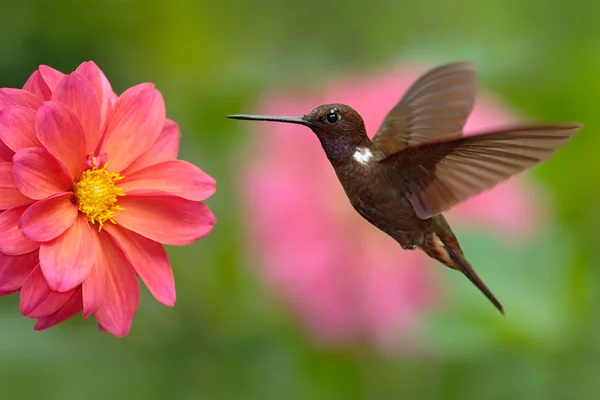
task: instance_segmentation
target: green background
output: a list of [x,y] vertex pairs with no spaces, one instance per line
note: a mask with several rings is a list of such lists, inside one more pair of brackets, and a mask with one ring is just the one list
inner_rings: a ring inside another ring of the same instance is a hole
[[[219,219],[212,235],[187,248],[169,248],[178,288],[178,302],[173,309],[162,307],[145,291],[130,335],[122,340],[98,332],[94,322],[75,319],[43,333],[32,331],[33,322],[19,315],[17,295],[0,300],[0,398],[81,399],[526,399],[600,399],[600,262],[598,254],[600,143],[600,40],[599,7],[592,1],[507,0],[503,1],[315,1],[247,0],[195,1],[63,1],[21,0],[3,3],[0,18],[0,87],[21,87],[31,72],[42,62],[68,73],[84,60],[93,60],[103,69],[118,93],[142,81],[154,81],[165,97],[169,117],[179,122],[183,135],[180,157],[194,162],[218,180],[218,192],[207,202]],[[529,246],[513,246],[486,235],[458,232],[474,266],[486,263],[488,280],[502,296],[510,313],[506,319],[499,318],[475,291],[467,291],[461,276],[446,273],[447,291],[459,301],[428,320],[421,328],[428,344],[424,354],[377,355],[364,347],[325,351],[314,346],[261,284],[249,260],[243,233],[244,223],[237,188],[240,155],[250,140],[244,125],[224,119],[225,114],[248,111],[267,89],[303,86],[316,88],[333,76],[378,69],[400,60],[416,58],[434,63],[462,60],[476,61],[483,85],[528,119],[579,121],[586,127],[553,161],[535,169],[532,174],[546,186],[555,215],[547,230]]]

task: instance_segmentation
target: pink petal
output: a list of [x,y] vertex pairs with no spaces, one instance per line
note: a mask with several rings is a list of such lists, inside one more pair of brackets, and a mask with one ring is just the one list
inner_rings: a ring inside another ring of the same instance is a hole
[[13,162],[0,162],[0,210],[31,204],[33,201],[22,194],[15,185],[13,174]]
[[0,253],[0,292],[11,292],[20,289],[23,285],[25,281],[35,267],[39,264],[37,250],[30,253],[18,256],[7,256]]
[[11,162],[14,154],[14,152],[7,147],[1,140],[0,143],[0,162]]
[[149,150],[141,155],[121,173],[126,176],[131,173],[138,170],[160,162],[177,159],[180,137],[180,131],[178,125],[173,121],[169,119],[165,119],[165,124],[157,140]]
[[37,200],[41,200],[57,193],[72,191],[74,186],[74,182],[65,169],[56,158],[43,148],[28,148],[20,151],[14,156],[13,161],[14,182],[19,191],[31,199]]
[[9,88],[2,88],[0,91],[0,108],[15,106],[25,107],[30,108],[36,110],[42,105],[42,101],[39,97],[28,91],[19,89]]
[[57,102],[47,101],[40,108],[37,113],[35,123],[37,135],[39,140],[50,153],[57,159],[62,162],[70,173],[72,178],[76,181],[80,178],[84,167],[86,145],[84,132],[81,123],[75,114],[65,105]]
[[29,207],[23,214],[19,223],[19,227],[22,231],[24,236],[37,242],[46,242],[55,238],[62,234],[72,226],[78,214],[77,206],[72,203],[73,193],[68,192],[66,193],[58,193],[44,200],[39,201]]
[[0,252],[6,255],[22,255],[33,251],[39,249],[39,243],[30,240],[23,235],[21,229],[19,229],[19,222],[23,214],[28,208],[28,206],[22,206],[9,209],[0,214],[0,232],[3,232],[0,236]]
[[139,299],[140,293],[136,273],[120,250],[113,243],[106,232],[101,230],[100,235],[101,247],[104,252],[104,268],[106,272],[106,284],[104,300],[94,315],[96,319],[103,329],[108,331],[114,335],[120,337],[127,335],[131,327],[136,312],[139,305]]
[[112,237],[116,246],[120,249],[153,295],[158,301],[168,306],[173,306],[175,302],[176,296],[173,273],[165,250],[163,246],[156,242],[145,238],[135,233],[114,225],[107,225],[106,230]]
[[49,286],[52,290],[61,291],[67,291],[72,289],[81,284],[89,275],[93,267],[96,253],[94,234],[85,214],[80,213],[72,226],[61,235],[54,239],[46,243],[42,243],[40,247],[40,265]]
[[91,315],[95,313],[102,303],[104,296],[106,284],[106,276],[104,256],[105,251],[109,251],[113,249],[104,249],[99,246],[108,241],[100,242],[98,235],[93,234],[96,249],[94,264],[90,273],[84,281],[82,286],[83,296],[83,316],[85,320]]
[[40,72],[37,69],[30,77],[26,82],[22,89],[37,95],[40,99],[45,100],[49,100],[52,94],[48,86],[42,77]]
[[108,80],[99,67],[92,61],[89,61],[81,64],[75,71],[79,73],[85,77],[90,82],[98,99],[100,107],[100,114],[101,116],[100,127],[105,127],[107,120],[111,113],[117,98],[116,94],[114,93]]
[[123,170],[142,154],[152,147],[162,130],[165,119],[165,106],[161,93],[151,84],[142,84],[126,90],[118,99],[111,117],[108,123],[104,145],[100,153],[108,153],[110,170],[118,173]]
[[30,108],[13,106],[4,108],[0,110],[0,140],[13,151],[16,152],[22,149],[32,147],[42,147],[36,136],[35,127],[35,121],[36,111]]
[[39,318],[34,327],[35,330],[42,330],[47,329],[60,323],[70,318],[79,313],[82,309],[82,296],[81,289],[78,288],[75,292],[63,307],[55,313],[46,317]]
[[155,164],[134,172],[121,181],[119,185],[126,194],[145,195],[150,195],[155,194],[159,191],[166,192],[189,200],[196,201],[204,200],[212,195],[215,191],[215,180],[196,166],[183,160],[173,160]]
[[85,154],[94,153],[101,135],[100,126],[100,105],[93,88],[88,80],[83,76],[76,72],[64,77],[60,82],[53,93],[52,100],[67,105],[70,109],[78,118],[83,128],[86,140]]
[[217,220],[204,203],[194,202],[177,197],[167,196],[146,197],[129,195],[121,198],[118,203],[126,210],[117,213],[114,219],[120,225],[150,239],[161,243],[173,245],[184,245],[189,244],[208,234]]
[[46,83],[50,91],[53,92],[60,81],[65,75],[65,74],[51,67],[44,65],[40,65],[39,70],[42,77]]
[[59,310],[74,294],[75,290],[63,292],[52,291],[48,286],[40,268],[38,265],[29,276],[23,285],[20,296],[20,306],[21,312],[24,316],[28,316],[32,318],[38,318],[47,316],[52,314]]

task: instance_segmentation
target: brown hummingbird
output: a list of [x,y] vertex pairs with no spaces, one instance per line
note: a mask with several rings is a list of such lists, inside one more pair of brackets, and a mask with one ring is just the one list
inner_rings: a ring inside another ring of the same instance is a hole
[[361,116],[352,108],[343,104],[321,105],[302,117],[292,117],[249,115],[229,115],[234,119],[284,122],[307,126],[316,134],[354,209],[369,222],[393,238],[406,250],[418,248],[448,267],[460,271],[504,314],[503,307],[466,259],[456,237],[442,213],[468,198],[491,188],[515,174],[551,157],[558,148],[564,146],[582,125],[571,123],[518,126],[463,137],[463,127],[474,106],[477,89],[477,75],[472,64],[463,62],[443,65],[424,74],[411,86],[387,115],[373,139],[369,139]]

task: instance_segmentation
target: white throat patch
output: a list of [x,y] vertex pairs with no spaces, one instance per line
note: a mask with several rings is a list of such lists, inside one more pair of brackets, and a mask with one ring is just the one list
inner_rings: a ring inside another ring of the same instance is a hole
[[373,156],[372,152],[367,148],[361,147],[357,148],[357,149],[353,155],[353,158],[357,161],[362,164],[367,164],[369,161]]

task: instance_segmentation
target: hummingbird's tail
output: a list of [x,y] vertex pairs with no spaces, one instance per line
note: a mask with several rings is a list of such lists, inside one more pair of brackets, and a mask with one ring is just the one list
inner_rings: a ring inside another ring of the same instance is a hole
[[431,257],[439,261],[449,267],[460,271],[484,294],[503,315],[505,314],[504,308],[488,287],[477,274],[469,262],[465,258],[456,238],[451,231],[444,231],[436,233],[432,232],[426,235],[424,243],[420,246],[423,251]]

